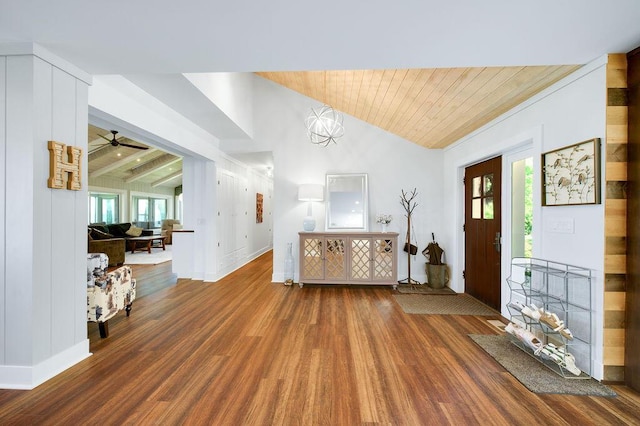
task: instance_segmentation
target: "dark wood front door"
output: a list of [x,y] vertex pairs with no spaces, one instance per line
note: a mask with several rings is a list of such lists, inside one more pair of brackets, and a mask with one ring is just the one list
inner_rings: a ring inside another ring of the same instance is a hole
[[500,286],[501,254],[501,157],[497,157],[479,164],[466,168],[465,173],[465,292],[471,295],[495,309],[500,310],[501,298]]

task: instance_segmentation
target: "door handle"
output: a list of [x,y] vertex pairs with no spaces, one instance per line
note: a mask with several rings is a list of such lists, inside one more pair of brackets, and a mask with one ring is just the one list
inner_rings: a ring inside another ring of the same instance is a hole
[[496,232],[495,240],[494,240],[493,244],[496,251],[496,252],[500,252],[501,250],[501,236],[500,232]]

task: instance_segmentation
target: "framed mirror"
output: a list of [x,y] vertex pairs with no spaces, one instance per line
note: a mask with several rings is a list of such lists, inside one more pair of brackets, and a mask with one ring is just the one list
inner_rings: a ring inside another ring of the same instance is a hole
[[368,181],[367,174],[326,174],[326,200],[327,205],[326,222],[326,230],[343,231],[368,231]]

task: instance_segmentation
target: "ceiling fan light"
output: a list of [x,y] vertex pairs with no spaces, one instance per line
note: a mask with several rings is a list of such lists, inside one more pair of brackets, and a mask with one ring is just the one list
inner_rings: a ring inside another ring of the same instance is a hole
[[307,130],[307,134],[311,142],[315,144],[327,146],[331,142],[336,143],[336,140],[344,135],[343,118],[342,114],[329,106],[323,105],[320,109],[316,110],[312,108],[310,113],[306,119],[305,123]]

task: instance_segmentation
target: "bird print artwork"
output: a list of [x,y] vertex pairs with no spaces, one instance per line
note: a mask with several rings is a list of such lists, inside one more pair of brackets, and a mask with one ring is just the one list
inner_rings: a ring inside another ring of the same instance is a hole
[[597,193],[597,177],[596,172],[599,159],[600,139],[594,139],[543,154],[544,194],[544,205],[594,204],[599,202],[599,197]]
[[579,165],[584,162],[594,157],[592,156],[594,155],[584,155],[583,157],[578,160],[577,165]]
[[571,181],[569,178],[565,177],[561,177],[558,181],[557,186],[560,188],[566,187],[570,186],[571,182]]

